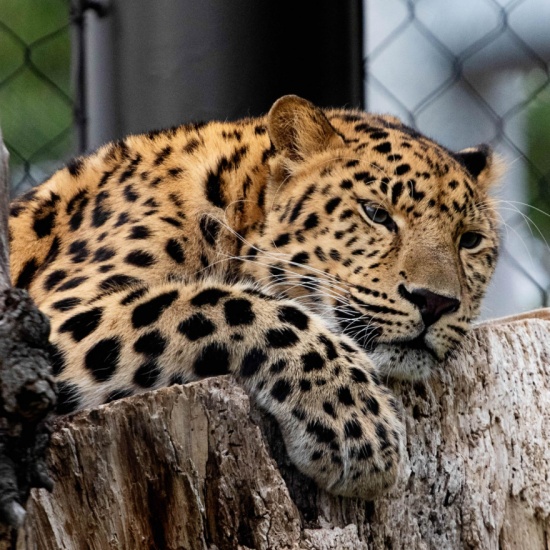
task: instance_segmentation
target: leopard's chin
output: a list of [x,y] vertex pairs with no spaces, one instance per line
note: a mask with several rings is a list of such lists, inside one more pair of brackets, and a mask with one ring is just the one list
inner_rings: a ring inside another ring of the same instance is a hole
[[401,380],[420,380],[425,379],[431,375],[441,361],[432,350],[425,346],[420,345],[414,339],[408,342],[392,343],[380,343],[372,350],[367,353],[376,366],[382,379],[389,378]]

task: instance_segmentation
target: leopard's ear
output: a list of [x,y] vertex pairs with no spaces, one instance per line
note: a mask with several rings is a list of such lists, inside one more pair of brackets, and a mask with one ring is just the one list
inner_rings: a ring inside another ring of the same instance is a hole
[[498,156],[495,155],[491,147],[484,144],[462,150],[455,154],[458,160],[483,188],[488,188],[500,179],[503,173],[503,165]]
[[342,146],[344,143],[342,138],[332,126],[321,109],[304,99],[294,95],[287,95],[277,100],[273,105],[267,117],[267,125],[270,138],[275,148],[293,161],[302,161],[310,155],[334,147]]

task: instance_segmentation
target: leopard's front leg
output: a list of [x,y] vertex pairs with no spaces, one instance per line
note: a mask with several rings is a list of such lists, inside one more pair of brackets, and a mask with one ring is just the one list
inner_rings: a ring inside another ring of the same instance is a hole
[[114,292],[88,305],[82,304],[52,318],[54,352],[62,396],[61,410],[96,405],[116,398],[167,385],[176,380],[189,381],[220,374],[232,373],[264,409],[273,415],[279,422],[289,456],[300,470],[334,494],[370,498],[388,489],[396,479],[402,446],[403,428],[397,407],[389,391],[379,382],[369,359],[349,338],[332,334],[321,320],[292,301],[273,298],[244,285],[167,283],[149,288]]

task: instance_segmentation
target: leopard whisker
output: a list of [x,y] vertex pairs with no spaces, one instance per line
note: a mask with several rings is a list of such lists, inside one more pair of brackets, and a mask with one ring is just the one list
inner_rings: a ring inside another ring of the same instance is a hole
[[[291,255],[287,253],[267,251],[261,249],[253,245],[226,223],[218,218],[209,213],[204,214],[210,217],[219,223],[234,236],[252,249],[268,257],[272,257],[278,261],[285,262],[290,265],[304,269],[317,274],[323,277],[337,281],[335,277],[320,270],[307,265],[291,261],[283,256],[289,257]],[[247,257],[242,255],[237,256],[232,256],[232,259],[237,260]],[[247,256],[250,258],[254,258],[256,256]],[[347,284],[342,281],[337,282]]]
[[[311,284],[301,281],[302,277],[298,277],[300,280],[300,284],[296,284],[284,289],[287,293],[295,288],[306,288],[314,292],[316,296],[322,296],[333,299],[343,304],[347,305],[350,303],[343,297],[333,292],[329,292],[325,289],[322,289],[322,292],[319,292],[319,283]],[[266,286],[267,290],[277,286],[288,286],[288,278],[293,276],[285,276],[283,280],[279,281],[271,282],[271,284]],[[293,296],[292,299],[302,298],[308,300],[312,297],[308,295],[306,296]]]
[[[317,274],[320,278],[315,278],[311,275],[303,275],[299,274],[294,271],[281,267],[277,268],[289,276],[292,275],[297,275],[301,277],[310,277],[316,281],[322,281],[326,284],[331,284],[333,288],[338,290],[344,294],[348,292],[339,285],[343,283],[350,287],[353,286],[349,284],[338,280],[338,284],[329,278],[325,277],[324,271],[316,270],[312,270],[312,272]],[[227,258],[238,261],[248,262],[270,268],[273,267],[271,264],[259,261],[256,256],[249,257],[245,256],[235,256],[227,255]],[[290,261],[285,262],[291,266],[308,268],[309,266]]]

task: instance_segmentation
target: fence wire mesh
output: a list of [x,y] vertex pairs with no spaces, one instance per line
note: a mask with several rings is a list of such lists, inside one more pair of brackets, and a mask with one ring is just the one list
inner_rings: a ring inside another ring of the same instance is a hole
[[[369,110],[394,113],[450,148],[457,149],[482,142],[489,142],[508,162],[508,176],[500,192],[502,216],[505,222],[500,273],[495,277],[498,291],[500,278],[504,289],[519,288],[514,297],[507,291],[506,308],[500,309],[496,299],[487,315],[501,314],[547,304],[550,300],[550,257],[545,239],[550,239],[550,180],[550,2],[543,0],[365,0],[365,73],[366,105]],[[70,156],[85,148],[86,118],[83,108],[82,51],[70,53],[81,46],[84,29],[80,10],[86,3],[79,0],[3,0],[0,19],[0,122],[11,157],[12,193],[17,194],[40,182]]]
[[505,160],[508,174],[502,187],[496,194],[504,224],[501,259],[493,291],[494,297],[485,314],[489,316],[550,304],[550,255],[546,241],[550,236],[549,212],[550,208],[550,42],[550,3],[545,0],[386,0],[386,2],[366,1],[366,47],[365,68],[367,109],[397,114],[415,127],[454,150],[484,142],[491,144]]
[[74,112],[75,106],[71,84],[71,26],[69,16],[69,2],[65,0],[4,0],[0,16],[0,119],[4,140],[10,153],[10,167],[12,182],[12,195],[18,194],[40,182],[73,152]]

